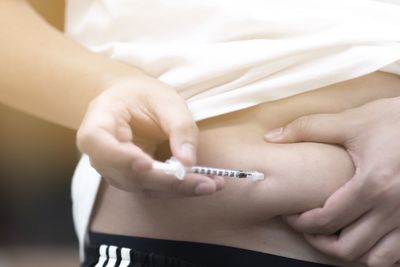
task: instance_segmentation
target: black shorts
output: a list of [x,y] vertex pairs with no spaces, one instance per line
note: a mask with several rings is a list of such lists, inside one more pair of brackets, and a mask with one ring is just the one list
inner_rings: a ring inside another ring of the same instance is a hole
[[219,267],[223,266],[230,267],[265,267],[269,266],[276,267],[304,267],[333,266],[328,265],[297,260],[269,254],[248,250],[225,246],[192,242],[155,239],[147,238],[115,235],[96,233],[91,232],[89,235],[89,243],[85,248],[85,260],[82,267],[145,267]]

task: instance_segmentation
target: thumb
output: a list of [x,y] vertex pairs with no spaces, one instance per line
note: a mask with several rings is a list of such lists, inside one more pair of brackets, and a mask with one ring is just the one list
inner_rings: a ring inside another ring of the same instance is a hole
[[172,154],[186,165],[191,165],[195,164],[197,151],[198,139],[198,128],[192,116],[192,115],[185,102],[178,94],[170,96],[166,105],[156,105],[155,110],[162,129],[168,136],[172,153]]
[[284,127],[271,130],[263,136],[266,141],[278,143],[289,143],[306,141],[313,142],[343,144],[346,140],[347,135],[352,125],[347,125],[347,121],[343,113],[338,113],[336,114],[318,114],[301,117],[293,121]]

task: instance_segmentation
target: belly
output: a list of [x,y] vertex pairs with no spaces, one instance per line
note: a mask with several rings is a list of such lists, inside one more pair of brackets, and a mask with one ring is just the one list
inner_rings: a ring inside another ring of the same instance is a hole
[[[400,95],[400,79],[392,74],[375,73],[370,75],[281,100],[263,104],[255,107],[206,120],[199,122],[200,136],[200,148],[198,152],[198,164],[226,168],[258,170],[266,174],[266,179],[258,182],[242,180],[226,179],[226,186],[222,191],[210,196],[202,197],[165,199],[138,192],[130,193],[118,190],[103,183],[96,204],[93,214],[91,227],[93,231],[117,234],[202,242],[227,245],[311,261],[345,265],[319,253],[307,245],[301,237],[280,220],[280,215],[297,213],[323,205],[328,196],[352,177],[354,169],[351,159],[343,148],[333,145],[313,143],[279,144],[267,143],[261,138],[266,131],[283,125],[306,114],[337,112],[361,105],[375,99]],[[168,143],[159,148],[155,157],[162,159],[169,157]]]

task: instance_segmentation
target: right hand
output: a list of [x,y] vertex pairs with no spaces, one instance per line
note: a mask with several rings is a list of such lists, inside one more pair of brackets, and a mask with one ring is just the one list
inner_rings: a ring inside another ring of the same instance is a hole
[[90,104],[77,134],[77,145],[81,151],[89,156],[92,165],[108,183],[117,188],[126,191],[131,191],[139,189],[152,193],[160,193],[160,195],[185,196],[206,195],[214,193],[223,187],[224,181],[221,177],[211,178],[203,175],[193,174],[186,175],[183,180],[179,180],[174,176],[152,169],[152,155],[160,143],[169,140],[172,154],[187,166],[195,164],[198,139],[198,129],[185,102],[174,89],[151,77],[142,75],[131,78],[113,80]]
[[287,221],[294,229],[305,234],[307,241],[314,247],[327,254],[349,261],[357,260],[371,266],[387,267],[392,266],[400,266],[400,146],[399,138],[400,132],[400,97],[392,97],[373,101],[364,105],[335,114],[316,114],[303,117],[294,121],[283,128],[271,132],[265,139],[278,143],[291,143],[304,141],[337,144],[343,146],[348,152],[353,161],[356,170],[353,177],[328,198],[324,205],[297,215],[290,216]]

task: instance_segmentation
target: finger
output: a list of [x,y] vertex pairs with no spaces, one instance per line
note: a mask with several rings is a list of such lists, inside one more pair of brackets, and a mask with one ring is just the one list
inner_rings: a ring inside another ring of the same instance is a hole
[[333,234],[358,218],[371,208],[371,203],[367,202],[361,197],[360,188],[361,188],[359,178],[355,176],[343,186],[336,191],[326,202],[323,207],[314,209],[295,216],[289,216],[287,219],[288,223],[295,229],[300,232],[314,234]]
[[[150,159],[150,165],[141,158],[130,157],[133,156],[129,154],[117,160],[111,162],[107,156],[104,160],[98,158],[94,159],[90,159],[92,164],[112,186],[124,191],[147,190],[157,192],[161,192],[169,196],[195,196],[208,195],[214,193],[223,187],[223,182],[217,179],[202,175],[196,174],[188,174],[181,180],[177,179],[175,176],[166,174],[163,172],[158,170],[152,169],[152,159]],[[103,167],[96,168],[101,165]]]
[[111,134],[107,131],[100,128],[96,128],[91,130],[89,134],[84,138],[85,148],[85,153],[88,154],[92,161],[97,165],[101,165],[107,167],[111,166],[116,168],[120,168],[130,172],[133,163],[137,162],[137,168],[142,171],[151,169],[152,158],[145,153],[138,147],[129,142],[120,142]]
[[348,124],[346,119],[344,113],[339,113],[337,114],[318,114],[301,117],[295,120],[284,127],[272,130],[264,135],[265,140],[270,142],[285,143],[299,142],[304,141],[328,143],[342,144],[346,141],[348,133],[351,129],[351,125]]
[[350,226],[342,230],[339,235],[307,235],[306,238],[311,245],[317,249],[325,253],[347,261],[353,261],[358,259],[375,245],[380,238],[392,230],[390,225],[386,225],[382,216],[378,215],[373,212],[369,212]]
[[196,155],[198,140],[198,128],[184,100],[177,94],[168,96],[168,98],[161,100],[167,103],[167,106],[154,105],[155,111],[162,128],[169,137],[172,154],[180,160],[186,165],[193,165],[196,161]]
[[347,251],[343,250],[338,236],[336,235],[321,235],[305,234],[304,236],[307,242],[312,246],[323,253],[343,260],[348,261],[353,261],[354,259],[347,254]]
[[163,172],[158,170],[153,169],[144,173],[135,173],[131,179],[135,179],[134,187],[138,186],[145,189],[152,191],[165,193],[166,195],[179,196],[193,196],[210,195],[221,189],[220,181],[217,181],[212,178],[203,175],[195,174],[189,174],[185,176],[183,180],[178,180],[175,176],[171,175],[167,175]]
[[338,240],[337,249],[338,249],[337,253],[344,259],[353,261],[359,258],[369,250],[384,236],[389,232],[393,230],[393,225],[388,223],[390,215],[385,215],[381,213],[378,213],[374,210],[372,210],[341,231]]
[[[125,191],[131,191],[135,189],[145,189],[153,191],[168,193],[168,195],[183,196],[209,195],[221,189],[224,183],[219,180],[215,180],[209,177],[202,175],[190,174],[186,176],[181,181],[172,175],[168,175],[161,171],[152,169],[152,164],[153,160],[145,153],[141,149],[130,143],[120,144],[106,133],[101,134],[97,133],[92,141],[97,144],[96,154],[91,157],[91,162],[94,166],[105,177],[109,183],[115,187]],[[117,170],[118,174],[113,173],[112,170]],[[108,169],[103,173],[102,169]]]
[[377,244],[366,254],[361,258],[361,262],[365,263],[368,267],[385,267],[400,266],[400,228],[396,228],[396,229],[389,233],[380,240],[378,244]]

